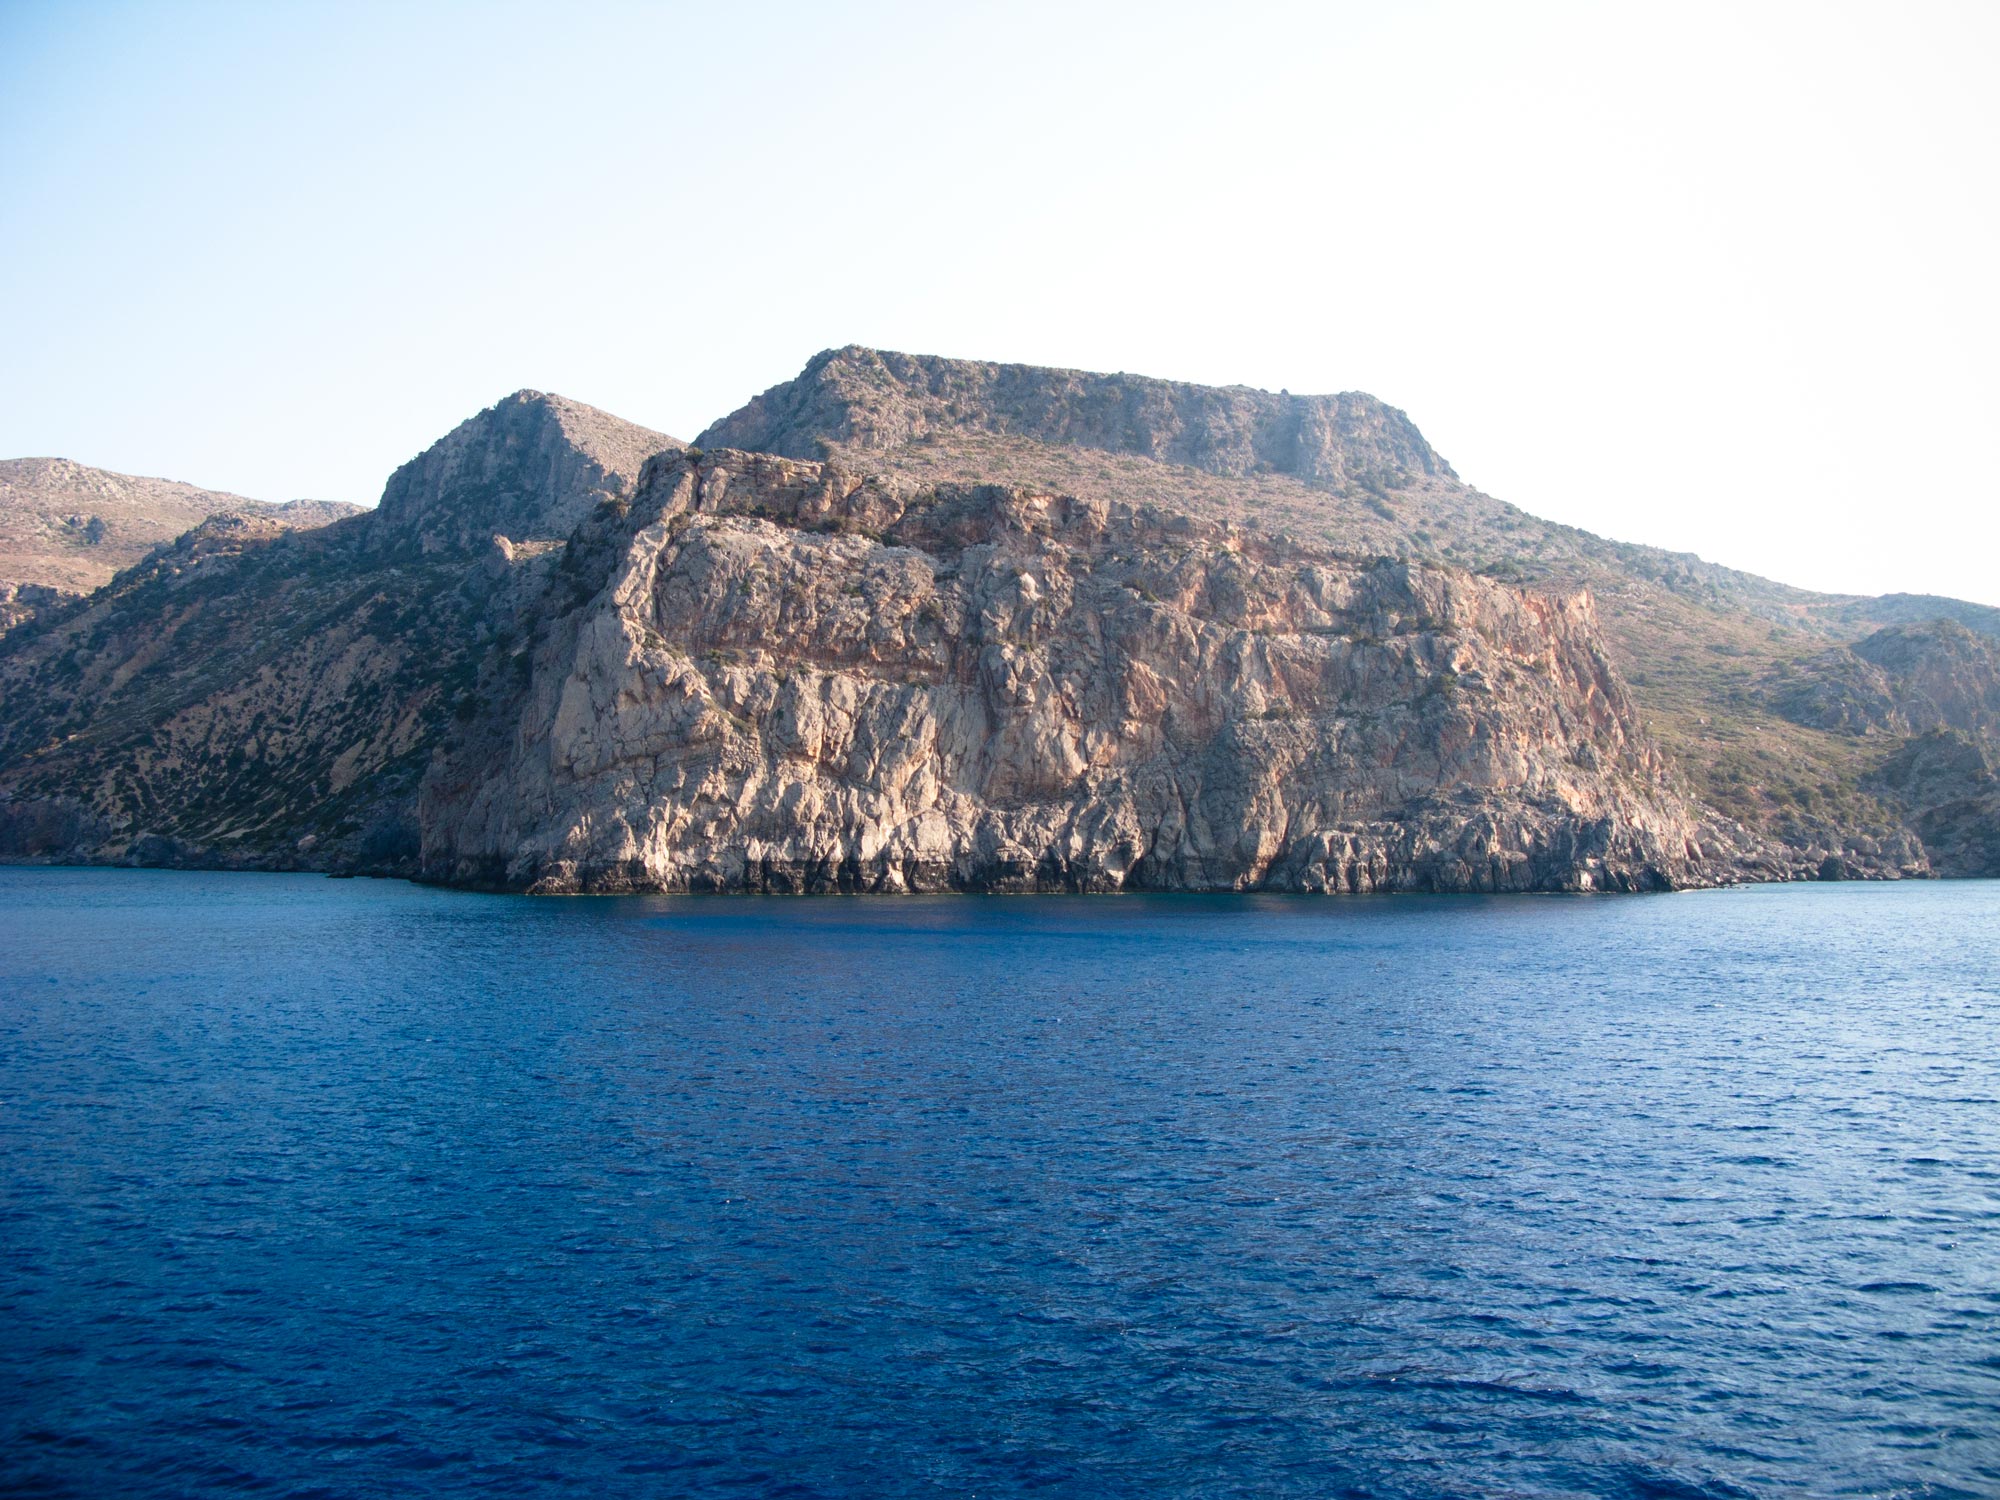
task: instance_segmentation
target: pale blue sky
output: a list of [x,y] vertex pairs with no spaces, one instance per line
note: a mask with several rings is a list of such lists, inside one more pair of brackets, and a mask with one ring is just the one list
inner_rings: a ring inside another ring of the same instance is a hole
[[521,385],[559,391],[684,437],[840,342],[1314,391],[1366,389],[1406,409],[1469,481],[1540,514],[1828,589],[1940,591],[2000,603],[2000,509],[1990,451],[1999,396],[2000,8],[1989,4],[1578,4],[898,5],[0,4],[0,456],[48,454],[259,495],[373,500],[389,470],[474,411]]

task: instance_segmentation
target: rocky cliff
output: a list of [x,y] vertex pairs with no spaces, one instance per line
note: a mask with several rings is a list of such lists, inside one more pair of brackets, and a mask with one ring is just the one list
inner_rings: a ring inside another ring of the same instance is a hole
[[[1907,671],[1869,662],[1860,643],[1881,626],[1936,634],[1931,621],[1948,620],[1987,640],[2000,631],[2000,610],[1910,594],[1871,599],[1813,594],[1685,555],[1608,540],[1539,519],[1462,483],[1396,411],[1364,396],[1303,397],[843,348],[818,355],[796,379],[766,392],[703,434],[701,442],[761,443],[793,454],[818,454],[897,483],[1003,482],[1113,502],[1168,505],[1193,517],[1358,555],[1388,554],[1420,565],[1457,569],[1561,597],[1585,591],[1595,600],[1605,648],[1649,734],[1702,802],[1742,828],[1765,873],[1899,876],[1929,869],[1907,799],[1891,795],[1876,771],[1902,741],[1933,720]],[[1813,718],[1809,699],[1837,699],[1881,681],[1896,705],[1885,729]],[[1312,444],[1272,439],[1300,414],[1344,411],[1350,420],[1315,420]],[[1930,652],[1943,665],[1934,698],[1957,667]]]
[[656,458],[630,509],[604,515],[570,543],[571,587],[540,629],[526,679],[485,733],[467,733],[425,783],[422,867],[431,879],[533,889],[980,890],[1277,889],[1312,891],[1650,889],[1714,879],[1726,866],[1633,723],[1629,702],[1599,648],[1587,598],[1547,599],[1461,574],[1283,544],[1163,512],[986,485],[902,492],[829,466],[714,450]]

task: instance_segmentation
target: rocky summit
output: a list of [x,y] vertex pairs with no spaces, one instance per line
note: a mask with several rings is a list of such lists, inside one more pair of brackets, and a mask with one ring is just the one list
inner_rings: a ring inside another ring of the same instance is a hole
[[0,642],[0,857],[365,872],[524,890],[1649,890],[1741,880],[2000,873],[2000,613],[1960,601],[1822,596],[1543,522],[1464,485],[1403,414],[1365,394],[1316,397],[848,349],[830,351],[686,444],[562,398],[523,391],[472,419],[392,476],[378,509],[308,531],[234,511],[202,522],[88,596],[41,613]]
[[10,634],[0,648],[0,856],[407,873],[416,868],[416,788],[448,729],[482,712],[473,690],[487,659],[502,652],[560,561],[559,529],[630,492],[644,455],[671,440],[564,399],[523,391],[468,421],[390,478],[382,506],[313,531],[287,530],[258,515],[214,516],[86,599]]
[[815,356],[798,378],[768,391],[703,432],[698,443],[812,459],[846,451],[898,449],[948,436],[991,434],[1056,445],[1123,453],[1229,476],[1278,471],[1324,486],[1403,484],[1414,475],[1452,475],[1406,415],[1368,395],[1292,396],[1237,387],[1214,388],[1147,378],[905,355],[851,347]]

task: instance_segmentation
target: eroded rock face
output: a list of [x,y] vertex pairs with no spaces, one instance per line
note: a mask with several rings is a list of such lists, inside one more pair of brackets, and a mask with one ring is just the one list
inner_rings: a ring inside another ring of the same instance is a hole
[[1460,483],[1400,412],[1367,395],[1303,396],[847,348],[818,355],[795,380],[772,388],[703,434],[701,441],[826,459],[902,483],[992,482],[1137,504],[1159,503],[1198,517],[1363,554],[1391,553],[1427,567],[1460,567],[1561,597],[1587,590],[1599,607],[1607,651],[1630,684],[1649,732],[1747,857],[1746,875],[1793,879],[1833,870],[1849,877],[1894,878],[1927,872],[1927,859],[1901,814],[1866,787],[1883,741],[1903,739],[1933,722],[1963,723],[1968,702],[1950,679],[1966,662],[1931,650],[1932,678],[1858,655],[1847,643],[1881,626],[1928,628],[1940,616],[1991,636],[2000,610],[1941,598],[1894,596],[1869,600],[1811,594],[1683,554],[1606,540],[1537,519]]
[[904,493],[819,464],[715,452],[655,458],[629,511],[608,506],[573,539],[522,683],[488,706],[425,780],[422,870],[432,879],[550,890],[1284,889],[1304,891],[1642,889],[1715,881],[1729,869],[1636,729],[1626,695],[1599,649],[1587,597],[1551,600],[1453,571],[1357,560],[1143,509],[973,485]]

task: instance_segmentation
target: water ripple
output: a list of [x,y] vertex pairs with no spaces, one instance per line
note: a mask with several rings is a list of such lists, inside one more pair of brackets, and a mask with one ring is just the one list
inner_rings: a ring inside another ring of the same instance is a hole
[[0,870],[0,1491],[31,1496],[935,1495],[1665,1498],[2000,1495],[2000,1032],[2000,885],[1816,886],[1637,900],[521,900],[302,878]]

